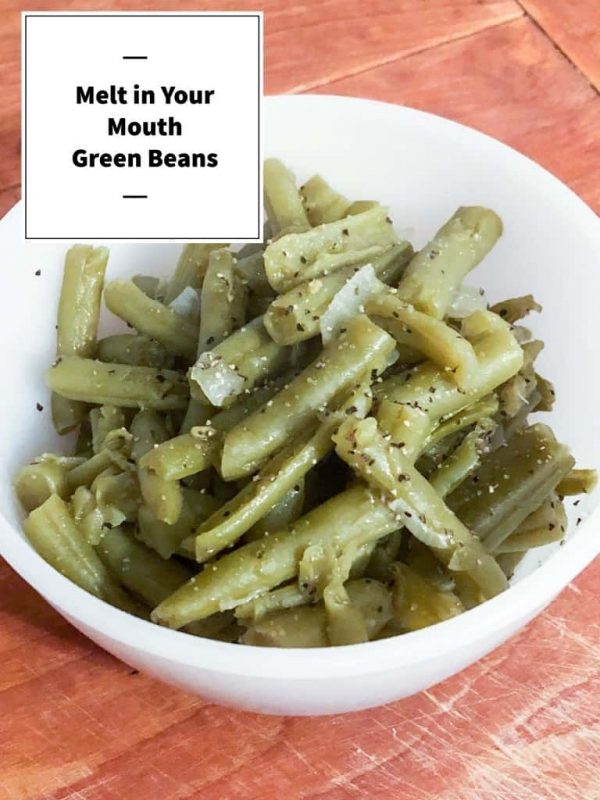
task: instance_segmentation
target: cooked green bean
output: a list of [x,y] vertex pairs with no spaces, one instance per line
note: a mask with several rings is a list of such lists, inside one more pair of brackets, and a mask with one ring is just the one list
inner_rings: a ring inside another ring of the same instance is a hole
[[438,366],[448,371],[462,390],[469,390],[478,368],[478,361],[472,344],[451,327],[443,322],[417,310],[411,305],[402,301],[395,294],[382,292],[367,299],[365,306],[366,313],[379,325],[389,332],[401,345],[405,345],[421,353]]
[[[83,357],[95,356],[97,331],[104,278],[109,252],[107,248],[75,245],[67,253],[65,261],[62,285],[58,308],[57,329],[57,356],[77,355]],[[86,407],[82,403],[66,398],[52,395],[52,416],[56,430],[60,433],[64,433],[80,424],[85,415]]]
[[113,405],[105,405],[91,409],[89,417],[91,426],[92,440],[92,444],[94,453],[100,452],[104,447],[106,437],[111,431],[125,427],[125,416],[122,410]]
[[573,469],[564,477],[563,477],[556,488],[557,494],[564,496],[575,495],[583,493],[591,493],[596,486],[598,481],[598,475],[596,470],[586,469]]
[[535,374],[536,388],[540,396],[534,411],[548,412],[552,410],[555,400],[555,392],[553,384],[548,380],[536,372]]
[[327,346],[319,357],[262,409],[254,412],[227,434],[224,442],[220,473],[227,479],[234,479],[253,473],[277,449],[316,419],[318,413],[336,398],[340,399],[370,371],[383,369],[394,347],[393,339],[380,328],[363,316],[358,316],[349,323],[346,332]]
[[250,296],[260,298],[272,298],[274,293],[272,288],[269,284],[264,266],[263,252],[260,250],[252,254],[242,258],[238,257],[234,264],[234,271],[243,284],[247,289]]
[[273,236],[292,230],[297,231],[303,231],[309,228],[310,224],[302,203],[293,173],[278,159],[271,158],[264,161],[264,188],[265,206]]
[[333,222],[345,217],[352,203],[336,191],[319,175],[314,175],[300,187],[300,192],[309,221],[312,226]]
[[526,316],[532,311],[541,312],[542,308],[535,300],[533,296],[530,294],[524,296],[513,298],[496,304],[490,307],[491,312],[496,313],[508,323],[512,324]]
[[270,508],[295,487],[309,470],[332,449],[331,435],[335,427],[325,422],[318,426],[315,432],[311,430],[273,457],[257,475],[255,480],[250,481],[230,500],[219,509],[198,529],[195,541],[196,559],[202,563],[235,542],[267,513]]
[[67,476],[68,468],[57,459],[43,457],[35,462],[20,469],[14,479],[14,487],[19,501],[26,512],[30,512],[45,502],[51,495],[55,494],[66,500],[70,494]]
[[247,625],[257,622],[270,613],[292,608],[296,608],[307,604],[306,594],[300,590],[298,583],[294,582],[285,586],[275,589],[252,600],[237,606],[235,610],[235,617]]
[[157,552],[161,557],[166,559],[178,552],[183,541],[193,533],[198,526],[218,508],[219,503],[215,498],[208,494],[183,487],[181,491],[182,506],[178,518],[171,524],[165,523],[155,515],[148,505],[142,504],[138,512],[138,523],[137,536],[143,543]]
[[24,523],[25,532],[38,553],[59,572],[86,591],[124,610],[139,615],[139,607],[121,588],[108,572],[93,549],[88,543],[73,521],[66,503],[56,495],[52,495],[42,505],[31,512]]
[[568,522],[564,506],[554,491],[538,509],[529,514],[513,533],[508,536],[495,550],[495,555],[511,553],[522,553],[534,548],[546,545],[564,539]]
[[384,208],[377,206],[371,210],[308,230],[303,233],[288,233],[267,246],[264,255],[265,270],[270,284],[278,292],[285,292],[304,281],[321,277],[342,267],[355,264],[364,264],[396,244],[398,240]]
[[221,439],[217,431],[210,426],[192,428],[190,433],[180,435],[159,444],[154,445],[139,461],[140,468],[150,470],[166,481],[179,480],[202,471],[212,465],[220,449]]
[[[323,602],[313,606],[292,607],[273,613],[261,615],[241,637],[241,641],[247,644],[263,646],[296,647],[322,647],[331,644],[328,617]],[[367,578],[348,582],[346,587],[350,601],[357,610],[364,625],[367,640],[375,638],[385,626],[392,616],[392,605],[389,590],[381,583]]]
[[57,393],[70,399],[99,404],[111,404],[122,407],[143,407],[166,411],[186,408],[189,389],[185,377],[179,373],[169,370],[157,370],[149,367],[114,364],[106,364],[99,361],[72,356],[60,358],[47,372],[47,382],[49,387]]
[[301,516],[304,503],[304,478],[302,477],[281,497],[259,521],[255,523],[245,536],[247,541],[253,541],[289,525]]
[[[278,296],[269,306],[264,316],[264,324],[272,338],[280,344],[291,344],[319,335],[321,318],[335,296],[360,267],[350,266],[339,269],[328,275],[303,282],[287,292]],[[396,284],[413,253],[412,246],[406,242],[400,242],[382,255],[373,259],[372,266],[376,276],[384,283]]]
[[164,560],[150,549],[127,533],[119,527],[111,529],[104,535],[96,550],[103,563],[122,585],[149,606],[154,607],[171,594],[192,576],[192,571],[182,564],[173,560]]
[[422,250],[417,253],[409,265],[399,285],[399,297],[424,312],[439,319],[445,316],[454,292],[468,273],[477,266],[493,246],[502,233],[502,222],[494,212],[481,207],[460,207]]
[[141,334],[115,334],[99,340],[97,348],[97,356],[100,361],[111,363],[116,363],[137,366],[153,367],[159,369],[172,367],[174,359],[164,346],[155,340]]
[[187,287],[201,289],[210,253],[214,250],[224,248],[225,244],[207,244],[192,243],[184,245],[174,272],[167,283],[164,292],[163,302],[168,305]]
[[218,407],[230,405],[245,392],[281,372],[287,365],[290,349],[275,343],[265,329],[262,318],[257,318],[234,333],[214,348],[202,354],[190,371],[192,394],[197,393],[199,399]]
[[482,456],[489,446],[489,440],[496,427],[496,423],[488,417],[478,421],[474,429],[466,435],[464,439],[458,446],[439,466],[429,478],[430,484],[441,497],[445,497],[460,485],[479,466]]
[[232,333],[243,325],[245,318],[246,295],[244,287],[234,270],[234,259],[232,254],[224,248],[211,252],[202,288],[200,325],[198,347],[198,355],[219,344]]
[[177,628],[221,610],[227,610],[252,599],[293,578],[297,574],[299,558],[309,544],[331,543],[343,549],[351,542],[365,543],[379,538],[397,528],[396,515],[383,504],[377,502],[364,486],[356,486],[322,504],[294,523],[290,529],[278,532],[258,541],[247,544],[220,558],[213,564],[207,566],[196,576],[154,610],[153,619],[158,623]]
[[395,577],[393,607],[395,619],[402,629],[406,631],[417,630],[453,617],[463,612],[464,608],[459,598],[451,591],[440,591],[409,566],[399,563],[394,566]]
[[566,447],[558,443],[548,426],[537,424],[513,435],[509,447],[501,447],[484,458],[480,467],[457,488],[448,498],[449,505],[463,522],[481,538],[487,550],[493,552],[521,523],[533,511],[541,505],[546,498],[569,472],[575,462]]
[[375,419],[358,420],[349,418],[340,427],[334,438],[337,453],[376,491],[385,492],[388,498],[388,506],[395,514],[398,523],[408,528],[412,534],[433,549],[437,557],[451,570],[467,571],[489,598],[505,589],[505,580],[494,559],[484,549],[479,541],[441,499],[435,490],[415,468],[400,448],[387,441],[379,430]]
[[167,351],[175,355],[182,356],[192,362],[196,355],[198,331],[197,326],[185,316],[178,314],[172,309],[156,300],[149,298],[131,280],[117,279],[107,284],[104,293],[106,305],[114,313],[139,332],[161,343]]

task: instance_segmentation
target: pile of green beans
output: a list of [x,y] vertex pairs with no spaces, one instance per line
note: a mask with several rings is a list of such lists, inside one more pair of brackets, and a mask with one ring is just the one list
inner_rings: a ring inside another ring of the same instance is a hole
[[[555,390],[534,366],[542,345],[515,323],[540,307],[531,295],[509,299],[488,308],[484,300],[459,319],[460,301],[464,278],[480,263],[502,234],[502,222],[493,211],[480,207],[461,207],[419,252],[399,239],[386,209],[375,201],[346,199],[317,174],[298,187],[290,169],[274,158],[264,168],[265,204],[269,219],[266,243],[236,252],[221,244],[186,244],[172,275],[161,279],[140,275],[105,282],[109,250],[77,244],[67,252],[58,310],[56,359],[47,372],[54,426],[59,433],[77,432],[75,448],[69,455],[45,453],[17,473],[13,485],[26,516],[23,527],[32,545],[45,560],[78,586],[130,614],[195,635],[249,646],[320,647],[359,643],[419,629],[455,616],[504,590],[517,564],[529,550],[562,540],[568,532],[563,498],[595,489],[596,472],[574,468],[574,459],[546,425],[527,422],[530,411],[551,411]],[[97,339],[102,295],[109,310],[134,330]]]

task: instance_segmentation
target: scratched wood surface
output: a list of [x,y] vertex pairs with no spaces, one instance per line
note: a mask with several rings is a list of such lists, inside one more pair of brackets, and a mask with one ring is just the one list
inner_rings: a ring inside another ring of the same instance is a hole
[[[584,572],[553,605],[518,636],[470,669],[421,695],[368,712],[313,720],[266,717],[222,709],[133,672],[88,642],[58,616],[4,564],[0,572],[0,800],[183,800],[191,797],[206,800],[301,800],[376,800],[600,800],[600,565],[599,561]],[[598,0],[492,0],[381,0],[368,4],[354,0],[293,3],[280,0],[261,3],[266,12],[266,84],[269,92],[315,91],[368,96],[424,108],[470,124],[513,145],[557,174],[591,205],[599,210],[600,103],[593,89],[600,69]],[[0,20],[0,155],[0,215],[19,197],[18,7],[3,2]],[[99,9],[199,8],[199,3],[104,3],[85,1],[60,3],[56,8]],[[253,8],[253,2],[211,4],[213,8]]]

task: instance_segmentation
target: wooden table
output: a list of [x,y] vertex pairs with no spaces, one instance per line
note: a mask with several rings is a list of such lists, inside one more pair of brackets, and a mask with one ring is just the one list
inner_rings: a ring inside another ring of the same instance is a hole
[[[600,565],[597,561],[551,607],[517,637],[468,670],[423,694],[373,711],[319,719],[263,717],[220,708],[151,680],[110,657],[74,631],[4,564],[0,572],[0,800],[184,800],[375,799],[424,800],[599,800],[600,788]],[[266,0],[266,86],[268,93],[319,92],[367,96],[426,109],[476,127],[521,150],[559,176],[593,207],[600,209],[600,103],[593,87],[600,85],[600,3],[596,0],[309,0],[302,3]],[[0,19],[0,73],[3,87],[0,125],[0,213],[4,213],[19,197],[19,15],[8,0]],[[192,2],[50,2],[27,3],[25,8],[90,10],[119,9],[253,8],[261,4],[243,0],[203,5]]]

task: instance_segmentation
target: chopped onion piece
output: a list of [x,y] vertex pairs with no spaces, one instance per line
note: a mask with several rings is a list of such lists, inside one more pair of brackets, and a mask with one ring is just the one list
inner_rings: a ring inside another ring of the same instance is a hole
[[388,288],[377,277],[372,265],[368,264],[358,270],[333,297],[327,309],[321,317],[320,324],[322,338],[324,345],[338,336],[346,323],[358,314],[364,312],[364,303],[371,296]]
[[197,291],[193,288],[189,286],[184,288],[182,292],[169,303],[168,306],[180,315],[188,317],[196,317],[199,313],[199,299]]
[[209,402],[213,405],[219,407],[242,392],[244,387],[244,378],[230,365],[226,363],[222,358],[211,351],[202,353],[190,371],[190,379],[196,382],[201,388]]
[[463,284],[456,289],[447,312],[448,317],[456,319],[462,319],[479,310],[485,310],[488,304],[487,299],[482,289],[472,286]]

